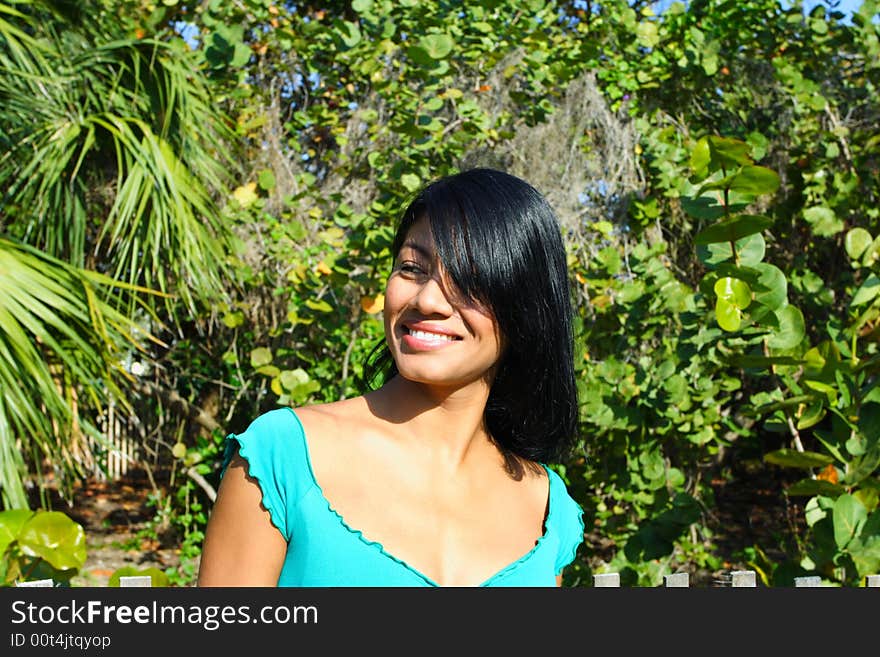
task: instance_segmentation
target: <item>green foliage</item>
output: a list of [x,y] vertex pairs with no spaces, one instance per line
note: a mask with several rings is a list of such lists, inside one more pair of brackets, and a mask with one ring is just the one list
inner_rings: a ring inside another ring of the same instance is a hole
[[[216,212],[212,193],[223,185],[231,165],[222,141],[229,134],[182,40],[145,39],[121,34],[121,27],[107,18],[99,1],[86,7],[36,0],[0,4],[0,184],[4,209],[0,215],[0,241],[3,295],[0,304],[0,376],[4,382],[0,399],[0,460],[3,506],[27,506],[22,480],[47,457],[59,468],[63,486],[68,489],[90,459],[87,436],[100,443],[99,418],[110,402],[130,410],[128,384],[133,382],[122,364],[139,351],[144,354],[155,333],[224,295],[227,233]],[[96,10],[97,18],[81,14],[90,7]]]
[[63,513],[52,511],[32,511],[28,509],[12,509],[0,512],[0,580],[3,586],[13,586],[17,582],[45,579],[52,579],[55,583],[66,584],[79,572],[86,560],[86,537],[83,528]]
[[[28,505],[22,479],[27,477],[26,457],[43,453],[67,469],[68,474],[77,474],[78,470],[71,456],[77,443],[87,435],[100,439],[99,433],[89,421],[86,409],[100,407],[109,400],[126,401],[123,390],[127,375],[121,366],[121,360],[127,352],[143,348],[135,334],[140,332],[139,324],[134,318],[116,310],[116,304],[131,298],[132,288],[118,283],[103,274],[73,267],[36,249],[0,237],[0,328],[0,467],[2,471],[2,501],[6,508],[22,508]],[[82,387],[85,391],[76,405],[70,401]]]
[[213,432],[209,435],[200,435],[191,447],[181,442],[175,443],[171,450],[174,457],[168,490],[156,490],[148,497],[147,504],[154,509],[154,518],[136,536],[137,540],[150,539],[161,543],[170,541],[178,547],[179,565],[175,568],[168,568],[159,576],[154,573],[141,573],[153,575],[155,587],[158,581],[163,581],[162,586],[192,586],[196,584],[198,559],[205,536],[204,531],[210,509],[210,500],[205,500],[205,491],[200,488],[199,478],[211,477],[218,462],[222,457],[225,442],[222,433]]
[[[874,272],[859,259],[874,241],[866,229],[858,229],[845,240],[853,269],[865,269],[864,282],[852,297],[846,323],[828,322],[827,337],[814,347],[809,344],[802,312],[787,301],[787,278],[776,266],[755,262],[742,266],[737,249],[739,241],[768,229],[770,224],[730,210],[733,193],[747,188],[746,205],[759,195],[775,193],[779,180],[769,173],[753,174],[748,143],[709,136],[697,142],[691,162],[698,184],[697,199],[707,190],[721,192],[722,219],[699,233],[696,243],[729,242],[730,254],[724,261],[705,262],[710,269],[700,287],[706,288],[714,280],[713,290],[717,298],[714,315],[725,332],[745,334],[751,328],[748,339],[731,350],[747,355],[757,346],[765,360],[751,361],[752,368],[767,371],[775,380],[780,395],[768,404],[762,392],[751,396],[755,415],[781,416],[789,426],[797,449],[781,449],[765,454],[765,462],[780,466],[807,470],[811,475],[787,488],[788,495],[809,497],[805,517],[813,532],[803,567],[849,585],[880,568],[880,510],[878,504],[880,461],[880,402],[877,396],[878,358],[876,341],[860,341],[862,327],[877,320],[880,313],[873,282]],[[821,452],[806,451],[802,444],[801,432],[811,431]],[[716,183],[705,184],[705,180],[720,170],[724,176]],[[748,172],[749,185],[736,182],[741,173]],[[726,171],[736,165],[736,174]]]
[[[807,531],[743,549],[741,556],[771,586],[811,572],[844,584],[876,568],[880,301],[878,37],[877,2],[865,1],[849,25],[833,9],[760,0],[672,3],[659,16],[645,3],[471,1],[450,12],[444,3],[379,0],[315,3],[90,1],[0,3],[0,138],[6,146],[0,165],[7,201],[0,218],[11,281],[0,305],[1,436],[4,502],[25,496],[7,483],[44,459],[79,472],[76,449],[116,390],[113,375],[149,327],[163,340],[142,352],[157,398],[131,392],[144,421],[157,424],[170,483],[154,492],[152,537],[180,542],[184,566],[166,575],[173,586],[191,584],[210,501],[193,473],[217,485],[222,437],[270,407],[332,400],[359,394],[365,357],[382,339],[382,291],[394,222],[410,196],[427,180],[478,163],[531,171],[547,165],[543,186],[554,202],[569,196],[570,153],[594,156],[598,164],[578,206],[561,204],[577,309],[581,455],[559,466],[587,514],[588,545],[566,579],[583,583],[592,570],[618,569],[625,584],[658,585],[664,574],[686,565],[717,570],[712,524],[715,484],[737,476],[731,464],[754,462],[787,483],[788,504],[803,506]],[[197,406],[215,387],[220,401],[211,414],[223,428],[200,432],[163,402],[163,391]],[[83,269],[169,292],[137,308],[143,292],[82,273]],[[577,112],[608,115],[601,124],[564,123]],[[626,166],[633,184],[623,190],[606,184]],[[586,79],[598,98],[569,93]],[[770,563],[770,548],[785,550],[784,562]],[[45,282],[46,271],[65,284],[58,290]],[[46,103],[33,101],[42,88],[51,93]],[[159,320],[183,320],[165,331]],[[191,47],[175,31],[186,27]]]

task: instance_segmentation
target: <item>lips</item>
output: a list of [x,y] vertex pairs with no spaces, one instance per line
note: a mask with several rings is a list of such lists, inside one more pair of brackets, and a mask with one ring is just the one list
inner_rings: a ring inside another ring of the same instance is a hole
[[449,345],[461,340],[460,336],[442,327],[421,322],[417,322],[403,325],[404,334],[402,339],[405,344],[414,349],[433,349]]

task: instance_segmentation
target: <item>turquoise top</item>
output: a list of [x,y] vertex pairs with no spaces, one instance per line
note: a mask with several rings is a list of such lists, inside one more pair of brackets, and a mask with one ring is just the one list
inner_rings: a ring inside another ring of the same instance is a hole
[[[249,463],[249,474],[257,480],[261,489],[263,506],[269,511],[272,521],[288,542],[287,554],[278,580],[278,586],[305,587],[363,586],[371,587],[438,586],[435,582],[347,524],[326,499],[314,476],[303,427],[292,408],[280,408],[262,414],[253,421],[244,433],[228,435],[223,465],[224,471],[232,456],[237,441],[241,456]],[[584,538],[584,527],[581,507],[569,496],[564,483],[558,474],[544,466],[549,478],[549,506],[543,534],[532,549],[519,559],[501,569],[479,586],[556,586],[555,577],[574,559],[577,548]]]

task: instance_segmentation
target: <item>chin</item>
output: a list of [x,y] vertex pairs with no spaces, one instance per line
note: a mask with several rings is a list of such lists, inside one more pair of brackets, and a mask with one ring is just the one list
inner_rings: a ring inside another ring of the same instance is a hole
[[460,388],[476,382],[485,382],[487,378],[476,373],[464,376],[459,372],[450,372],[448,368],[408,367],[404,365],[402,369],[398,364],[398,374],[403,378],[411,382],[433,387],[444,388]]

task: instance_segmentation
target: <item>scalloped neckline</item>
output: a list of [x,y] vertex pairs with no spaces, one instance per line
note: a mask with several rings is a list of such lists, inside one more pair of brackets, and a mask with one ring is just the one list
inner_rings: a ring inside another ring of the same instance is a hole
[[[376,549],[383,555],[402,566],[430,586],[440,588],[444,587],[412,565],[388,551],[381,542],[367,538],[361,531],[349,525],[342,515],[335,509],[330,501],[326,496],[314,473],[309,446],[304,426],[293,408],[288,407],[299,426],[303,444],[307,469],[313,486],[331,514],[335,516],[340,525],[348,532],[353,535],[361,542]],[[548,535],[555,506],[553,502],[553,482],[551,473],[546,464],[541,463],[548,478],[548,486],[547,513],[542,527],[543,531],[533,547],[522,556],[501,568],[481,583],[468,587],[485,587],[525,562],[536,552],[545,541]]]

